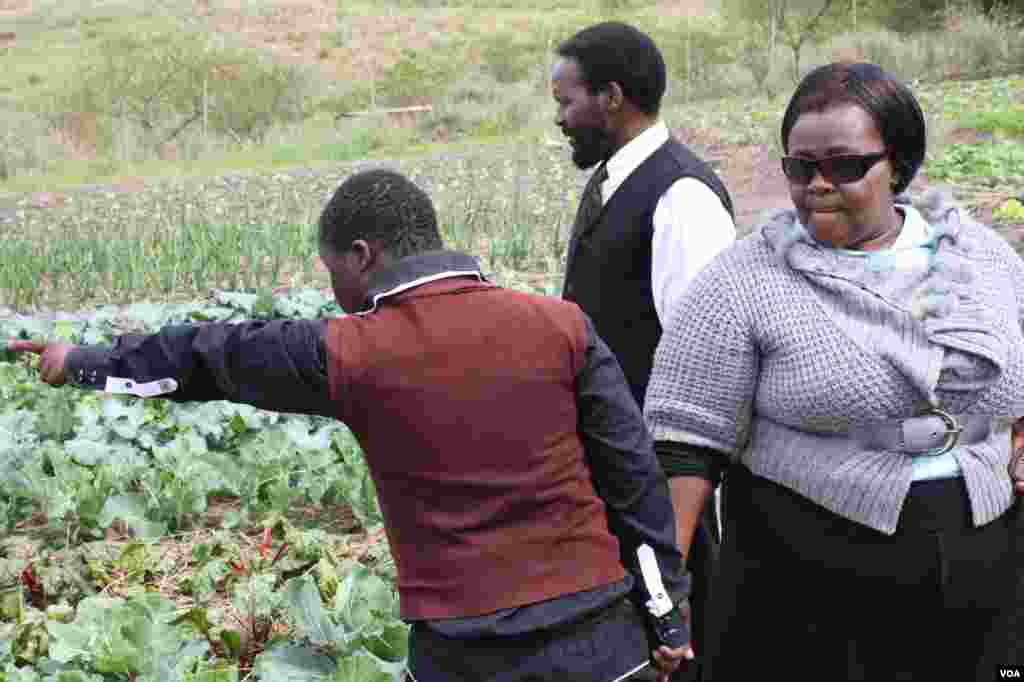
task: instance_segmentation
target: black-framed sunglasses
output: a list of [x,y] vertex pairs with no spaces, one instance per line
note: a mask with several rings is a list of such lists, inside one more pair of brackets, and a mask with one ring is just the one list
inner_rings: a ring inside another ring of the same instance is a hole
[[887,157],[886,152],[861,155],[839,155],[815,160],[803,158],[786,156],[782,157],[782,170],[786,177],[791,181],[798,184],[809,184],[817,172],[832,184],[843,184],[856,182],[862,179],[877,162]]

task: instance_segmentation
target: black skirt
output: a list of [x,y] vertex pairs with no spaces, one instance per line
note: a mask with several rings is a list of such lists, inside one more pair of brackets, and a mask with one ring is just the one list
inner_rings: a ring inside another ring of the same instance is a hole
[[997,665],[1024,664],[1017,628],[1021,608],[1020,503],[996,521],[973,528],[966,489],[961,478],[912,483],[896,533],[891,537],[832,513],[796,493],[736,466],[728,475],[728,501],[720,567],[712,609],[713,619],[705,679],[721,682],[749,679],[905,681],[918,680],[970,681],[995,679]]

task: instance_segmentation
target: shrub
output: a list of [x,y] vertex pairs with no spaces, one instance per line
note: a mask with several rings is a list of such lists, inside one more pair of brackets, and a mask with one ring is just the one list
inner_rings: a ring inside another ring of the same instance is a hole
[[1014,108],[992,111],[971,112],[960,117],[959,122],[961,126],[968,128],[995,133],[1004,133],[1014,136],[1024,138],[1024,107],[1019,106]]
[[735,62],[733,50],[738,37],[727,30],[722,22],[712,19],[678,21],[671,25],[652,32],[652,36],[660,46],[664,55],[670,78],[674,78],[679,81],[689,81],[692,88],[701,89],[708,83],[716,80],[717,67]]
[[528,76],[531,65],[543,56],[543,48],[535,44],[529,44],[522,40],[517,40],[515,35],[509,32],[498,32],[480,38],[477,42],[480,46],[481,62],[498,83],[507,84],[523,80]]
[[429,51],[403,50],[399,59],[385,71],[382,77],[376,83],[378,104],[386,106],[399,106],[418,103],[442,96],[459,68],[460,62],[436,55]]
[[[955,43],[957,47],[957,61],[971,74],[986,74],[994,72],[1004,59],[1006,42],[1005,27],[980,15],[969,15],[961,20],[960,28],[955,35]],[[1021,40],[1018,33],[1016,40]]]
[[489,136],[514,133],[522,129],[541,106],[538,96],[531,92],[530,83],[500,84],[487,72],[475,71],[469,73],[450,87],[445,97],[435,102],[433,114],[420,121],[419,128],[424,135],[444,137],[455,135],[479,134]]
[[905,34],[916,32],[937,30],[941,28],[948,0],[883,0],[885,1],[872,3],[872,17],[885,28],[896,33]]
[[60,148],[52,142],[46,134],[48,123],[43,119],[29,114],[12,111],[3,111],[0,120],[4,121],[0,127],[0,181],[5,181],[17,175],[44,171],[52,160],[60,157]]
[[770,52],[771,48],[766,31],[763,26],[756,23],[751,23],[743,26],[742,30],[743,38],[740,40],[736,55],[736,61],[749,72],[758,92],[767,93],[767,84],[771,71],[772,61]]
[[296,68],[275,63],[250,52],[209,47],[200,35],[175,32],[148,35],[115,34],[97,46],[98,58],[85,63],[71,75],[65,92],[56,98],[51,114],[67,111],[94,113],[104,122],[98,139],[107,141],[106,150],[112,149],[116,136],[137,134],[143,147],[155,150],[173,142],[189,128],[196,127],[205,116],[211,131],[230,135],[240,142],[247,139],[260,140],[272,124],[300,120],[305,114],[307,83],[305,76]]
[[911,80],[919,74],[912,64],[913,44],[911,38],[905,36],[901,36],[886,30],[882,30],[861,35],[857,45],[864,59],[877,65],[904,80]]

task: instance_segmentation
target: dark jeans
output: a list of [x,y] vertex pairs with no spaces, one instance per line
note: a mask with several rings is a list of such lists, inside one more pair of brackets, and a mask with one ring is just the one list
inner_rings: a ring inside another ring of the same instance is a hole
[[611,606],[577,623],[523,637],[463,639],[446,638],[422,626],[414,626],[411,632],[409,666],[412,678],[418,682],[611,682],[632,677],[625,674],[649,660],[651,651],[642,614],[628,598],[623,598]]
[[966,490],[961,479],[915,482],[903,508],[896,534],[888,536],[838,516],[783,487],[753,475],[743,467],[734,467],[728,478],[729,492],[719,577],[716,586],[710,664],[705,679],[723,682],[748,679],[906,681],[964,681],[993,679],[995,664],[1023,664],[1017,633],[1012,632],[1021,603],[1016,537],[1020,531],[1018,507],[980,529],[972,526]]

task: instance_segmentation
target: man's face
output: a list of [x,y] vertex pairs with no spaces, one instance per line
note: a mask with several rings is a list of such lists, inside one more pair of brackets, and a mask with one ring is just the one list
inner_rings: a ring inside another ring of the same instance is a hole
[[358,249],[350,249],[342,253],[338,253],[331,247],[321,244],[320,249],[320,257],[329,271],[333,292],[337,302],[345,312],[351,314],[365,309],[368,292],[368,280],[367,273]]
[[573,152],[572,158],[575,165],[581,169],[587,169],[611,156],[613,146],[609,136],[608,95],[603,92],[591,94],[582,78],[578,62],[571,58],[560,58],[554,67],[552,77],[552,93],[557,105],[556,124],[569,139]]

